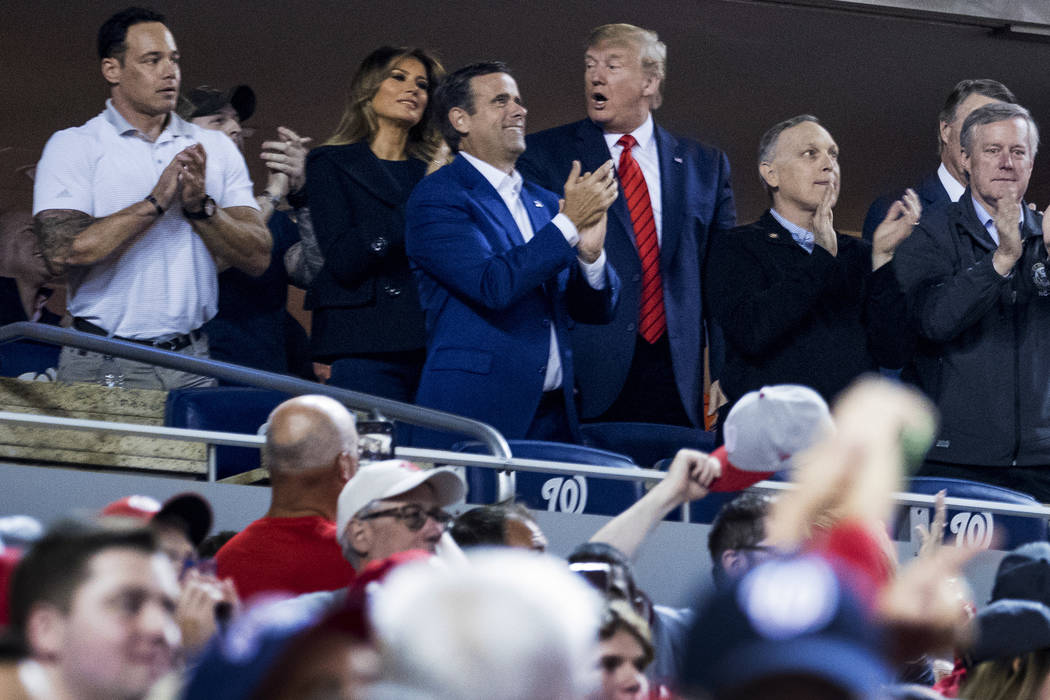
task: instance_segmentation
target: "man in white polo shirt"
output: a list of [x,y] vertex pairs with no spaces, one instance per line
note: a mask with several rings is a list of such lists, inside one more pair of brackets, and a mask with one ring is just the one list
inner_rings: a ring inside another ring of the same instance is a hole
[[[138,342],[198,356],[207,356],[207,342],[198,329],[217,312],[217,270],[229,266],[260,275],[269,263],[271,237],[259,215],[246,165],[235,144],[221,132],[204,130],[179,118],[175,113],[180,81],[179,52],[161,14],[131,7],[109,18],[99,30],[98,44],[102,75],[111,88],[105,111],[82,126],[59,131],[49,140],[37,169],[34,197],[35,227],[51,273],[66,273],[71,295],[68,305],[77,330]],[[166,389],[212,384],[207,378],[116,359],[125,386]],[[65,347],[60,359],[58,377],[61,381],[98,381],[103,371],[112,373],[113,359]]]

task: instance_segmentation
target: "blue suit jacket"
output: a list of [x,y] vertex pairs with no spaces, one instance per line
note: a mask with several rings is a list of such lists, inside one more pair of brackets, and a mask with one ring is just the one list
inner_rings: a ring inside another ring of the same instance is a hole
[[[427,354],[416,403],[485,421],[511,439],[525,437],[542,395],[550,344],[550,327],[554,323],[561,355],[566,410],[574,432],[578,423],[573,393],[573,355],[567,335],[569,317],[592,323],[608,322],[616,307],[619,283],[612,265],[607,265],[607,286],[601,290],[591,289],[577,263],[577,254],[551,220],[558,211],[558,197],[527,182],[521,193],[535,236],[526,244],[508,208],[492,185],[465,158],[459,158],[426,178],[415,189],[406,207],[406,250],[416,272],[426,321]],[[414,443],[445,447],[457,439],[449,435],[417,430]]]
[[[717,377],[724,351],[718,333],[705,333],[706,315],[700,279],[713,231],[732,229],[735,225],[735,210],[728,159],[721,151],[672,135],[657,124],[655,129],[660,165],[662,213],[662,239],[660,258],[668,336],[675,379],[684,408],[695,425],[703,426],[703,348],[710,344],[712,376]],[[571,335],[577,359],[577,380],[581,395],[581,412],[585,418],[598,416],[614,402],[624,385],[632,360],[636,341],[641,281],[641,267],[630,217],[622,192],[611,208],[605,247],[609,259],[623,280],[622,300],[613,321],[606,326],[576,325]],[[593,171],[611,157],[601,129],[587,119],[530,135],[518,166],[525,178],[560,194],[573,160],[580,160],[584,171]]]
[[[920,200],[923,210],[923,215],[931,211],[936,207],[945,206],[951,202],[948,195],[941,182],[938,173],[936,171],[928,175],[914,188]],[[863,224],[862,233],[864,240],[872,241],[874,231],[884,219],[893,203],[904,195],[904,189],[899,189],[881,196],[870,205]]]

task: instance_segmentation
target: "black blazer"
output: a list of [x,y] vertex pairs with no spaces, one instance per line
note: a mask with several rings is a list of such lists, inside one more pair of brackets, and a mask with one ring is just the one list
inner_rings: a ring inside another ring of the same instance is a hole
[[[425,343],[423,314],[404,248],[404,205],[412,191],[400,185],[372,152],[366,142],[337,146],[322,146],[309,152],[306,163],[307,187],[314,228],[326,262],[307,292],[305,307],[313,312],[311,347],[315,360],[329,361],[351,354],[422,349]],[[410,160],[415,183],[425,175],[426,163]]]

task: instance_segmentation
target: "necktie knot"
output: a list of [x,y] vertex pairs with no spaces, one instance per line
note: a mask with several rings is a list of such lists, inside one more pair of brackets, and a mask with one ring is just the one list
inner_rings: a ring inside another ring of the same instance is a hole
[[631,150],[637,143],[636,139],[630,134],[625,134],[617,141],[617,145],[621,146],[625,152]]

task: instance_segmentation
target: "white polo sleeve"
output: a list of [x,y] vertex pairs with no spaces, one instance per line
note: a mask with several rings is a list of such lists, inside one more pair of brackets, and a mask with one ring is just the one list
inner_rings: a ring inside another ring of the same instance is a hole
[[79,129],[65,129],[52,135],[45,146],[40,160],[37,165],[34,181],[33,215],[45,210],[75,210],[94,216],[95,210],[92,184],[95,160],[91,152],[96,140]]
[[219,169],[217,174],[221,181],[220,192],[207,192],[213,197],[220,208],[243,206],[258,210],[259,206],[254,197],[254,188],[243,155],[232,140],[221,132],[210,132],[215,135],[203,144],[207,153],[207,160],[209,167],[214,163]]

